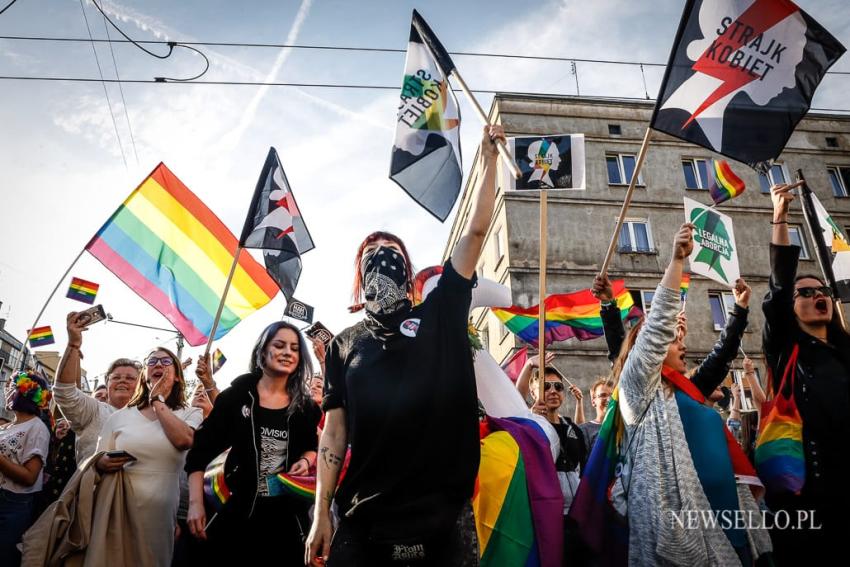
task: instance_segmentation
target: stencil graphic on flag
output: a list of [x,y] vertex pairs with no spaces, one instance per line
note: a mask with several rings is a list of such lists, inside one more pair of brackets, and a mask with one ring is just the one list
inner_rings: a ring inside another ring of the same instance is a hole
[[830,33],[790,0],[689,0],[686,5],[661,88],[651,124],[652,128],[705,147],[753,166],[778,157],[797,124],[809,109],[814,92],[827,70],[846,50]]

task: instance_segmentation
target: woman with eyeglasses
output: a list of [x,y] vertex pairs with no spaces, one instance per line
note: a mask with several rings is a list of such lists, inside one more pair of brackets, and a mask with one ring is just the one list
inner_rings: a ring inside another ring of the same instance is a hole
[[[95,466],[103,475],[123,470],[129,479],[137,506],[136,515],[141,521],[141,530],[157,566],[170,566],[173,552],[176,517],[179,500],[179,472],[184,464],[187,450],[193,445],[194,431],[202,421],[201,409],[188,406],[185,393],[185,384],[182,367],[176,355],[167,349],[157,348],[145,358],[142,373],[134,394],[126,408],[117,411],[107,419],[100,433],[96,451],[122,451],[122,456],[102,455]],[[101,553],[105,550],[91,550]]]
[[814,523],[807,529],[776,529],[772,532],[777,564],[797,565],[823,557],[833,557],[843,549],[846,536],[850,531],[850,493],[847,489],[846,475],[850,466],[850,336],[842,327],[831,288],[818,276],[798,273],[799,247],[791,244],[788,223],[789,207],[795,196],[791,192],[799,183],[788,185],[774,185],[771,190],[773,205],[772,237],[770,249],[771,273],[768,293],[763,304],[765,319],[763,346],[772,379],[769,386],[774,396],[778,396],[777,388],[795,350],[799,353],[791,371],[793,389],[787,385],[783,396],[793,395],[802,421],[803,450],[805,462],[805,478],[803,487],[799,494],[768,491],[767,504],[774,511],[784,511],[796,518],[798,513],[810,513]]

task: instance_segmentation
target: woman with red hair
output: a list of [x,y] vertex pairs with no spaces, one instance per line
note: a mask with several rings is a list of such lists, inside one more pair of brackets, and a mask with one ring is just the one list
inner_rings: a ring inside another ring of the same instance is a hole
[[[478,409],[472,355],[466,326],[472,290],[476,283],[475,269],[494,209],[497,153],[496,140],[505,140],[501,126],[487,126],[484,131],[480,155],[483,172],[464,235],[445,264],[438,285],[420,305],[412,306],[414,274],[407,249],[398,237],[386,232],[373,232],[360,244],[355,262],[354,311],[365,310],[365,319],[336,336],[327,351],[323,408],[327,417],[319,445],[317,495],[314,521],[307,543],[307,561],[337,566],[381,566],[394,561],[409,561],[419,565],[455,566],[477,561],[476,547],[465,527],[471,518],[470,503],[479,461]],[[335,500],[341,520],[332,541],[331,502]],[[346,449],[350,444],[351,456],[347,471],[337,490],[337,483]]]

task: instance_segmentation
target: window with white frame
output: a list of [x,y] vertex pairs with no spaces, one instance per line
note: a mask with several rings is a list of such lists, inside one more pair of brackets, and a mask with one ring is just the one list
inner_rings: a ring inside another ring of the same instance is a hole
[[802,227],[799,225],[789,225],[788,227],[791,244],[797,245],[801,248],[800,259],[808,260],[810,257],[805,237],[803,235]]
[[644,290],[637,289],[633,290],[629,290],[630,295],[631,295],[635,305],[645,314],[647,314],[651,308],[651,304],[654,297],[654,290]]
[[759,173],[759,180],[762,194],[770,194],[770,187],[775,184],[787,183],[788,177],[787,173],[785,170],[784,165],[780,164],[773,164],[767,174]]
[[502,246],[502,227],[498,227],[494,232],[494,241],[495,263],[496,265],[503,258],[504,254]]
[[489,328],[486,324],[480,329],[479,333],[483,348],[484,351],[489,351]]
[[685,181],[685,185],[686,189],[695,190],[708,190],[710,182],[708,176],[708,160],[704,159],[695,158],[693,159],[682,159],[682,165]]
[[712,316],[714,326],[714,330],[719,331],[725,328],[728,318],[728,314],[733,310],[735,302],[733,294],[725,292],[709,292],[709,300]]
[[850,196],[850,166],[828,166],[827,171],[833,194],[836,197],[846,197]]
[[629,219],[624,222],[621,229],[619,238],[618,247],[619,252],[632,253],[648,253],[653,251],[651,228],[647,219]]
[[[626,185],[630,183],[636,166],[636,157],[632,154],[606,154],[606,162],[608,174],[608,183],[614,185]],[[637,185],[643,185],[642,175],[638,175]]]

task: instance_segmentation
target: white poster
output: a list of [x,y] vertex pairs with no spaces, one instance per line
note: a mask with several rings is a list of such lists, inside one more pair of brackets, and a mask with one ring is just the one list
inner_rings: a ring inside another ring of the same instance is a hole
[[508,138],[508,146],[522,173],[520,179],[515,179],[507,167],[503,165],[508,190],[538,190],[543,189],[566,190],[585,190],[585,151],[583,134],[561,134],[563,135],[518,137]]
[[731,287],[740,276],[740,271],[737,250],[732,222],[730,217],[689,198],[684,198],[686,220],[696,225],[694,233],[694,248],[689,258],[691,272],[704,276]]

